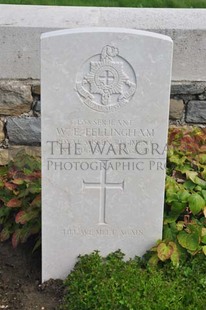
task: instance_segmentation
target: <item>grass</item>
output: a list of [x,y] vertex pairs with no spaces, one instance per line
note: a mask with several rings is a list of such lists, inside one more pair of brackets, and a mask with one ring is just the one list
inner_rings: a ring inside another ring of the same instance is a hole
[[0,4],[14,4],[37,5],[51,5],[74,6],[95,6],[116,7],[143,7],[166,8],[206,8],[206,0],[0,0]]
[[179,268],[175,268],[168,264],[151,269],[148,265],[144,265],[140,259],[136,258],[127,262],[123,261],[123,254],[118,251],[109,255],[105,258],[100,257],[99,253],[95,252],[89,255],[81,256],[74,269],[67,278],[65,282],[65,295],[61,310],[135,310],[180,310],[184,309],[191,310],[205,310],[206,286],[206,279],[205,275],[206,261],[204,255],[197,255],[197,257],[188,259]]

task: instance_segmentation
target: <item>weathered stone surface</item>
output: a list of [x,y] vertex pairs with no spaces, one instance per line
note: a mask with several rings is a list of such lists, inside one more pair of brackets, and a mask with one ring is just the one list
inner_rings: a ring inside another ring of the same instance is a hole
[[6,165],[7,164],[9,160],[8,151],[7,149],[0,149],[0,166]]
[[41,102],[39,101],[37,101],[34,106],[34,111],[40,113],[41,111]]
[[182,118],[184,110],[184,105],[183,100],[173,99],[171,99],[170,102],[170,109],[169,118],[172,120],[180,120]]
[[171,93],[172,95],[185,94],[192,94],[190,95],[196,94],[200,94],[204,92],[206,88],[206,82],[173,82],[171,88]]
[[[44,281],[53,278],[65,278],[74,265],[79,254],[88,253],[94,250],[99,250],[103,256],[120,248],[125,253],[127,258],[143,254],[162,234],[162,223],[166,154],[152,153],[150,147],[153,141],[161,150],[165,149],[167,137],[172,45],[171,38],[153,33],[121,28],[82,28],[43,34],[42,39],[42,111],[43,117],[42,122],[43,202],[42,272]],[[126,148],[123,152],[118,150],[120,144]],[[98,144],[102,151],[96,149]]]
[[4,121],[3,123],[0,119],[0,142],[2,142],[3,141],[5,137],[4,130]]
[[200,123],[205,124],[206,122],[206,101],[190,101],[187,106],[186,118],[186,122],[191,123]]
[[40,84],[35,84],[37,85],[33,85],[32,88],[32,93],[36,95],[40,95],[41,91],[40,86]]
[[18,152],[23,150],[25,153],[31,156],[39,158],[41,157],[41,148],[38,146],[31,146],[19,145],[17,146],[13,146],[9,147],[8,152],[9,154],[9,158],[12,159],[13,159]]
[[41,128],[41,123],[40,118],[32,117],[22,118],[15,117],[11,118],[8,118],[6,126],[9,139],[9,142],[13,144],[26,145],[39,144],[41,141],[41,131],[40,126]]
[[[188,80],[192,81],[199,80],[206,80],[206,64],[205,57],[206,35],[206,26],[205,9],[180,9],[176,10],[172,9],[125,8],[95,7],[51,6],[47,7],[26,5],[27,6],[2,5],[0,11],[0,23],[1,27],[0,38],[1,53],[0,62],[0,78],[40,78],[40,48],[39,39],[41,34],[49,29],[62,29],[66,28],[70,29],[78,27],[121,27],[133,29],[145,29],[156,32],[161,32],[170,36],[175,42],[175,46],[173,60],[173,80]],[[11,3],[13,1],[6,1]],[[30,1],[23,1],[29,3]]]
[[36,146],[25,146],[21,145],[23,146],[12,146],[8,148],[10,149],[0,149],[0,166],[8,164],[9,161],[15,158],[16,154],[20,151],[24,150],[25,153],[29,155],[34,157],[39,158],[41,157],[41,148]]
[[198,98],[198,99],[202,100],[206,100],[206,90],[205,92],[199,95]]
[[31,94],[31,86],[20,81],[10,80],[1,80],[0,83],[0,115],[19,115],[25,112],[29,112],[31,108],[31,104],[33,100],[33,98]]
[[184,103],[188,103],[190,101],[196,100],[197,99],[197,95],[191,95],[187,94],[189,95],[182,95],[176,96],[173,98],[178,99],[183,99]]

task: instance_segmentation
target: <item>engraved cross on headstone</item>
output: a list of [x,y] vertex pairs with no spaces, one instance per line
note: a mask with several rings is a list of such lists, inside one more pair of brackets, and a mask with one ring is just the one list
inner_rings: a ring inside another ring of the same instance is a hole
[[105,70],[103,74],[100,76],[99,75],[99,80],[101,80],[104,84],[104,85],[108,86],[108,85],[112,84],[113,80],[114,82],[114,77],[112,73],[108,70]]
[[106,221],[106,193],[107,189],[119,189],[124,190],[124,181],[123,181],[120,183],[114,183],[108,182],[107,184],[106,175],[106,169],[105,169],[101,171],[100,176],[100,182],[85,182],[83,179],[83,189],[96,189],[100,190],[100,197],[99,216],[99,223],[100,225],[104,225],[107,224]]

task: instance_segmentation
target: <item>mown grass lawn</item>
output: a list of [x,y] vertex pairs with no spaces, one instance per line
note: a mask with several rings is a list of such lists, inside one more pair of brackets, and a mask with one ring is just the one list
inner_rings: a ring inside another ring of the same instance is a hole
[[55,5],[78,6],[96,6],[117,7],[157,7],[180,8],[206,8],[206,0],[0,0],[0,4],[17,4],[40,5]]

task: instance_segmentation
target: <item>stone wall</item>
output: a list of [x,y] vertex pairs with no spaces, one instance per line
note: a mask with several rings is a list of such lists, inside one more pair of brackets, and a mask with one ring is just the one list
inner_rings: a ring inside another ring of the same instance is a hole
[[40,82],[37,80],[0,80],[0,166],[5,164],[12,158],[13,158],[18,151],[23,148],[29,155],[40,156],[41,131],[40,104]]
[[[24,148],[28,154],[32,154],[36,156],[40,156],[41,130],[41,115],[40,80],[0,80],[0,165],[5,164],[21,149]],[[206,126],[206,82],[173,82],[171,89],[170,112],[170,121],[172,124],[183,125],[197,125]]]
[[134,29],[151,31],[168,35],[173,39],[174,43],[172,81],[177,81],[172,83],[170,113],[170,120],[172,124],[182,125],[187,124],[206,126],[206,63],[205,58],[206,36],[206,10],[200,9],[191,10],[175,9],[112,8],[82,7],[29,6],[0,5],[0,44],[1,48],[0,69],[0,165],[7,163],[9,159],[13,157],[19,149],[23,148],[29,153],[40,157],[40,143],[41,139],[40,120],[41,109],[40,96],[40,37],[42,33],[54,30],[84,27],[122,27]]
[[170,111],[170,119],[171,123],[175,123],[181,125],[195,125],[206,126],[206,82],[182,82],[172,82],[171,90]]

